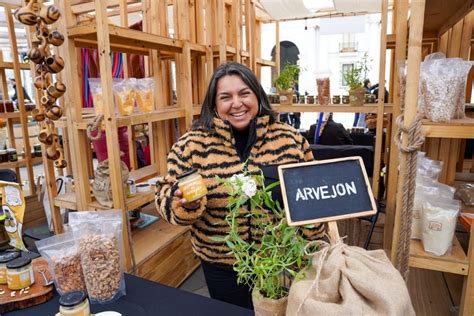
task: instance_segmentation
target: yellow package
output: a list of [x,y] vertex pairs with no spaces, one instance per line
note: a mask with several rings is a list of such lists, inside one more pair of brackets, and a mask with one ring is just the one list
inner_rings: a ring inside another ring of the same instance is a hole
[[27,250],[22,239],[22,232],[25,207],[25,200],[21,189],[19,183],[0,181],[0,186],[2,198],[2,208],[5,218],[4,225],[7,233],[10,239],[10,245],[20,250]]
[[134,92],[131,88],[123,91],[114,91],[114,97],[118,112],[121,115],[131,115],[133,111],[134,105]]
[[154,78],[143,78],[136,80],[136,100],[138,108],[141,112],[146,113],[153,111],[154,97]]

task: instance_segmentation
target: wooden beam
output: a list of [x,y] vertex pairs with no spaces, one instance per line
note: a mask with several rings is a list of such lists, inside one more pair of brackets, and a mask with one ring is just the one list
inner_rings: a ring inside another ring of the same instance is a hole
[[[397,11],[393,14],[397,14],[397,23],[395,31],[397,35],[394,56],[395,54],[395,64],[393,77],[390,79],[393,83],[393,104],[392,127],[392,135],[396,135],[398,131],[396,120],[401,113],[400,102],[400,92],[399,69],[397,62],[398,61],[406,59],[408,22],[408,0],[399,0],[397,3]],[[392,243],[393,228],[396,217],[395,211],[396,195],[398,179],[398,164],[399,152],[392,138],[390,145],[389,156],[388,177],[387,190],[386,213],[384,228],[384,249],[388,250],[391,249]]]
[[456,11],[456,13],[449,17],[449,19],[439,28],[438,33],[438,37],[439,37],[443,34],[449,29],[453,27],[457,22],[461,20],[474,9],[474,0],[466,0],[462,6]]

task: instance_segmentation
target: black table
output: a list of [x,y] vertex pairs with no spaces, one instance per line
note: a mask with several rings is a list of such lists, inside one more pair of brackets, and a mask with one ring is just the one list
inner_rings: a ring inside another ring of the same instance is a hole
[[[97,304],[91,305],[91,313],[96,313],[104,311],[113,311],[120,312],[123,316],[188,315],[218,316],[247,315],[253,315],[252,311],[247,309],[180,290],[134,276],[126,274],[125,279],[127,295],[122,297],[117,301],[109,304],[101,305]],[[59,295],[55,292],[55,296],[48,302],[30,308],[7,313],[3,315],[10,316],[52,316],[59,311]]]

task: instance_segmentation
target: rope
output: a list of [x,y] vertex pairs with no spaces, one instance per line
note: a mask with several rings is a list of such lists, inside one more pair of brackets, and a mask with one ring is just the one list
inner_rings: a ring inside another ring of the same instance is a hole
[[[416,182],[417,160],[417,152],[424,142],[424,135],[422,134],[421,123],[422,116],[416,115],[414,122],[409,126],[405,128],[403,114],[396,119],[398,130],[394,140],[400,152],[406,155],[406,173],[404,181],[402,185],[402,202],[400,228],[400,237],[397,250],[397,255],[395,265],[400,272],[406,282],[408,281],[409,265],[409,250],[411,237],[412,215]],[[408,145],[402,145],[402,133],[407,134],[408,140]]]
[[[99,139],[100,138],[102,134],[101,123],[104,117],[104,115],[102,114],[98,114],[92,121],[87,124],[87,128],[86,130],[87,136],[91,141],[95,141]],[[97,134],[94,136],[91,134],[97,130]]]

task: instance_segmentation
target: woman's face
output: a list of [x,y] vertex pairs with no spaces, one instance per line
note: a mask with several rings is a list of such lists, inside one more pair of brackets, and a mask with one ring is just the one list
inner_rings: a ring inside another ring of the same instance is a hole
[[217,113],[221,119],[229,121],[234,128],[238,130],[243,130],[247,128],[252,120],[257,116],[259,108],[257,97],[253,91],[248,87],[238,75],[227,75],[218,80],[217,84],[216,103],[216,107]]

